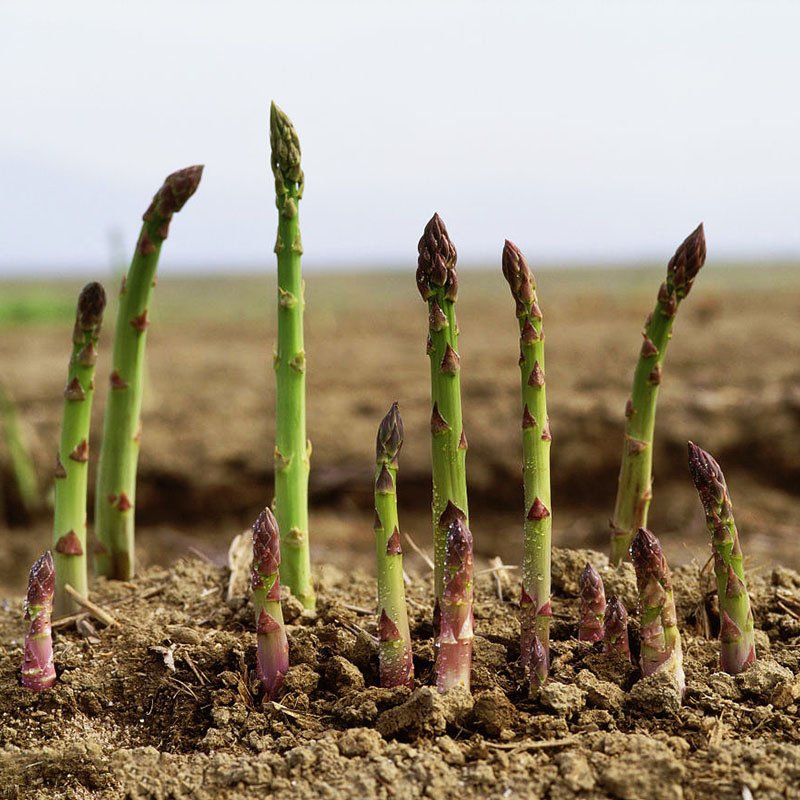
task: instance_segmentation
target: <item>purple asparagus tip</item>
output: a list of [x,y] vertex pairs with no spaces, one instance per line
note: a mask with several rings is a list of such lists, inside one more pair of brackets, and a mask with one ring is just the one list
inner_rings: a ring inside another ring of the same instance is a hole
[[52,687],[56,679],[52,648],[51,617],[55,587],[55,569],[52,554],[48,551],[34,563],[30,571],[26,603],[26,619],[30,621],[30,627],[26,636],[21,677],[21,685],[34,691],[41,691]]
[[580,609],[579,640],[590,642],[601,640],[603,636],[603,616],[606,609],[606,603],[603,582],[598,572],[591,564],[587,563],[580,577],[579,585],[581,602]]
[[539,691],[547,681],[549,672],[549,659],[546,651],[541,641],[538,636],[534,636],[530,650],[529,660],[530,670],[530,694],[533,698],[538,695]]
[[378,463],[385,461],[396,465],[398,456],[403,444],[404,434],[402,419],[400,415],[396,400],[379,425],[376,443],[376,459]]
[[418,245],[418,267],[416,275],[417,286],[423,299],[428,300],[438,287],[445,287],[447,299],[456,300],[457,278],[455,268],[457,257],[456,249],[449,237],[444,223],[436,212],[426,226]]
[[615,595],[610,598],[605,611],[603,629],[604,649],[606,653],[618,652],[624,655],[630,663],[631,659],[627,626],[627,613],[621,601]]
[[685,298],[689,293],[695,279],[705,262],[706,256],[706,242],[702,222],[682,243],[677,249],[668,265],[668,276],[672,278],[672,285],[679,298]]

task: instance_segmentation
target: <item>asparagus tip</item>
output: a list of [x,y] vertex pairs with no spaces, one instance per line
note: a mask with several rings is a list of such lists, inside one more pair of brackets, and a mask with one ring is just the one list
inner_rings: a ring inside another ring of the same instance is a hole
[[517,246],[506,238],[502,256],[502,271],[510,287],[513,296],[517,303],[526,306],[530,305],[535,298],[535,282],[525,256]]
[[418,289],[424,300],[428,300],[435,292],[436,288],[445,287],[447,299],[455,300],[457,288],[457,278],[455,268],[457,260],[457,250],[450,239],[444,223],[436,212],[426,226],[418,244],[418,267],[416,277]]
[[397,401],[395,401],[379,425],[376,443],[376,458],[379,463],[386,461],[396,464],[398,456],[403,444],[404,436],[404,429]]
[[298,135],[291,121],[284,111],[272,100],[270,108],[270,130],[271,164],[276,181],[276,192],[283,194],[289,184],[303,184],[304,176],[300,165],[301,159],[301,152]]
[[698,226],[678,247],[668,265],[668,275],[671,280],[672,286],[680,298],[687,297],[696,277],[705,262],[706,256],[706,243],[702,221]]
[[106,305],[106,294],[102,285],[97,282],[91,282],[84,286],[79,296],[77,307],[77,322],[82,331],[94,331],[95,337],[99,332],[104,309]]

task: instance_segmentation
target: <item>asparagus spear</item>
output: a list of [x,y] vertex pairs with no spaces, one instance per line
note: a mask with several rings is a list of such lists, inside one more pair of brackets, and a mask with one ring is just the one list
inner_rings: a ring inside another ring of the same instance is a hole
[[721,622],[720,639],[720,663],[722,670],[730,674],[737,674],[745,670],[755,661],[754,632],[754,623],[745,581],[742,555],[731,502],[726,482],[720,466],[712,456],[701,448],[689,442],[689,469],[705,512],[707,526],[711,535],[718,589]]
[[279,529],[275,517],[267,507],[259,516],[253,526],[253,557],[251,578],[257,635],[257,676],[262,682],[267,699],[276,698],[288,669],[288,643],[283,619],[280,595],[280,581],[278,572],[281,561]]
[[549,654],[545,649],[543,644],[538,636],[534,635],[526,661],[529,665],[529,694],[531,698],[535,698],[548,679],[549,671]]
[[465,465],[467,444],[462,422],[460,383],[460,358],[457,345],[458,331],[454,308],[457,296],[456,250],[440,217],[435,213],[427,224],[418,245],[417,287],[429,310],[429,332],[427,347],[431,368],[431,438],[432,456],[434,549],[435,619],[440,617],[445,577],[446,545],[450,523],[458,515],[468,528],[468,509]]
[[436,669],[437,677],[437,689],[441,692],[460,686],[470,690],[471,665],[473,642],[473,539],[465,520],[457,517],[449,525],[445,548],[444,585],[440,606],[440,631]]
[[624,655],[630,663],[631,659],[627,626],[627,613],[624,606],[615,594],[609,600],[605,612],[603,626],[604,651],[607,653],[618,652]]
[[124,580],[131,579],[134,571],[134,513],[143,384],[143,374],[148,312],[161,246],[167,237],[172,216],[181,209],[197,188],[202,174],[203,166],[192,166],[168,175],[143,216],[143,225],[129,270],[122,282],[113,348],[113,366],[105,416],[95,502],[95,526],[98,543],[95,555],[96,574]]
[[666,278],[659,289],[655,309],[645,322],[644,339],[634,375],[632,393],[625,410],[627,420],[615,507],[612,520],[611,561],[616,565],[626,557],[633,533],[640,527],[646,526],[649,506],[652,496],[652,453],[656,406],[664,359],[678,307],[688,294],[699,271],[705,262],[706,246],[702,223],[678,248],[668,264]]
[[378,619],[381,687],[414,686],[413,663],[405,597],[401,548],[399,534],[396,489],[398,458],[403,442],[403,426],[396,401],[380,423],[376,440],[375,527],[378,582]]
[[549,631],[551,612],[551,536],[552,530],[550,472],[550,452],[551,438],[545,391],[544,335],[541,312],[537,301],[535,279],[522,252],[511,242],[506,239],[502,257],[502,269],[515,301],[520,330],[520,351],[519,364],[521,372],[524,499],[526,511],[521,603],[521,663],[527,664],[534,636],[538,637],[549,660]]
[[601,640],[603,636],[603,623],[606,605],[604,586],[598,571],[588,562],[580,577],[579,586],[581,603],[580,608],[579,640],[590,642]]
[[685,678],[682,663],[682,651],[669,569],[658,539],[647,529],[640,527],[631,545],[631,556],[636,574],[639,597],[641,636],[640,668],[644,677],[659,671],[665,671],[670,675],[682,695],[685,690]]
[[274,250],[277,256],[278,282],[278,336],[274,362],[277,400],[275,462],[275,493],[274,508],[280,527],[283,531],[281,576],[284,582],[307,609],[316,607],[310,572],[310,557],[308,535],[308,485],[311,445],[306,437],[305,372],[306,367],[303,330],[304,294],[300,260],[303,251],[298,220],[298,204],[303,195],[304,175],[300,165],[300,144],[290,118],[272,102],[270,114],[271,164],[275,179],[276,204],[279,214],[278,232]]
[[54,612],[57,617],[78,611],[78,604],[64,590],[65,584],[69,584],[81,594],[87,596],[87,563],[86,559],[87,533],[87,492],[90,424],[97,346],[107,296],[101,284],[94,282],[86,285],[80,293],[72,339],[73,345],[66,386],[60,445],[56,460],[53,546],[56,581],[55,585]]
[[30,627],[26,636],[21,677],[21,685],[34,691],[41,691],[52,687],[56,679],[56,674],[53,659],[51,628],[51,616],[55,586],[55,568],[52,554],[48,551],[36,561],[30,571],[27,594],[25,619],[30,621]]

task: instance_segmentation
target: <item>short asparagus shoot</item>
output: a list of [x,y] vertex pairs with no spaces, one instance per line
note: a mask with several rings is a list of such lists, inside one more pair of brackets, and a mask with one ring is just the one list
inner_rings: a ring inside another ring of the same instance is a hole
[[452,688],[462,687],[470,691],[473,641],[473,538],[464,519],[456,517],[449,525],[445,549],[444,586],[440,607],[440,631],[436,669],[438,691],[443,693]]
[[148,312],[161,248],[168,234],[172,218],[196,191],[202,175],[203,166],[192,166],[168,175],[143,216],[143,224],[130,267],[122,282],[114,339],[112,365],[96,484],[95,525],[97,544],[95,555],[95,572],[110,578],[128,580],[134,575],[135,494],[139,448],[146,334],[149,323]]
[[711,535],[720,611],[720,666],[723,671],[735,675],[745,670],[755,661],[754,622],[744,576],[743,559],[731,501],[724,475],[717,461],[705,450],[689,442],[689,469],[706,515],[706,524]]
[[434,553],[435,627],[441,616],[440,606],[445,586],[445,564],[449,527],[455,515],[460,517],[468,530],[468,507],[465,463],[467,448],[467,440],[463,429],[460,384],[460,357],[458,351],[458,328],[455,312],[458,285],[456,269],[457,252],[440,217],[436,213],[427,224],[418,245],[417,289],[428,305],[429,331],[426,350],[430,358],[431,376],[431,439],[432,457]]
[[550,469],[550,448],[552,439],[547,411],[545,386],[544,337],[541,311],[537,300],[535,279],[522,252],[511,242],[506,240],[502,256],[502,270],[513,295],[520,332],[520,348],[519,365],[521,373],[523,465],[525,513],[525,533],[522,575],[520,663],[527,665],[534,637],[538,638],[549,660],[549,632],[551,613],[551,543],[552,531]]
[[37,692],[51,688],[55,682],[56,676],[53,658],[51,623],[55,585],[55,567],[52,554],[48,551],[36,561],[30,571],[27,594],[25,619],[31,623],[26,635],[21,676],[22,686]]
[[679,305],[687,296],[699,271],[705,262],[706,246],[702,223],[678,248],[668,264],[666,278],[659,289],[655,309],[646,320],[642,345],[633,380],[632,394],[626,404],[625,415],[627,419],[615,507],[611,523],[611,562],[617,566],[627,555],[632,537],[638,528],[646,526],[652,490],[653,441],[657,400],[666,349],[672,335],[673,324]]
[[631,545],[631,556],[637,579],[639,602],[641,638],[640,665],[643,678],[661,671],[668,673],[682,696],[685,690],[685,677],[683,668],[681,640],[677,625],[677,618],[669,569],[660,542],[648,529],[640,528]]
[[604,653],[620,653],[631,663],[631,657],[627,625],[627,613],[625,607],[615,594],[609,600],[604,614],[603,629]]
[[280,528],[283,532],[281,574],[284,583],[306,608],[315,608],[315,597],[311,579],[308,522],[308,487],[311,447],[306,435],[305,381],[306,365],[303,322],[305,299],[301,268],[302,242],[299,228],[298,205],[303,195],[304,175],[300,163],[301,154],[298,136],[288,116],[272,102],[270,114],[271,165],[275,180],[276,205],[279,217],[277,237],[274,250],[277,257],[278,315],[278,334],[274,362],[276,385],[275,497],[273,506]]
[[602,580],[597,570],[588,562],[580,577],[579,585],[580,607],[579,640],[589,642],[600,641],[603,637],[603,628],[606,603],[604,587]]
[[279,528],[271,510],[267,507],[259,516],[253,526],[253,558],[251,576],[257,638],[257,676],[262,682],[265,697],[270,700],[276,698],[288,669],[288,642],[282,612],[280,592],[279,566],[281,561]]
[[382,687],[413,686],[414,680],[413,662],[406,604],[397,504],[397,480],[398,458],[404,439],[403,424],[396,401],[380,423],[376,439],[375,528],[378,586],[378,619],[380,683]]
[[79,295],[72,339],[73,344],[65,390],[60,445],[56,458],[53,545],[56,581],[54,603],[54,615],[60,616],[76,612],[79,607],[74,599],[67,594],[64,588],[67,583],[84,596],[88,596],[87,563],[87,496],[90,424],[98,340],[107,296],[101,284],[94,282],[86,285]]

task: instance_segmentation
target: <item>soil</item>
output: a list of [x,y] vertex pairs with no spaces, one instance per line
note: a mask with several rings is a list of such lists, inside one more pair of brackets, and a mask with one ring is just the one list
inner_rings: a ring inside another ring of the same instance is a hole
[[[291,666],[278,701],[264,703],[254,676],[255,650],[252,609],[244,579],[236,582],[228,599],[229,571],[196,559],[178,561],[170,570],[152,566],[134,584],[99,581],[93,595],[118,621],[109,628],[86,616],[55,631],[57,683],[53,690],[36,694],[18,686],[24,628],[18,601],[0,611],[4,643],[0,658],[0,796],[6,798],[193,798],[396,798],[607,798],[661,800],[707,798],[800,798],[800,575],[780,566],[751,579],[759,661],[738,678],[718,672],[713,576],[695,563],[675,570],[674,583],[685,654],[687,690],[684,702],[657,676],[642,681],[626,660],[604,656],[601,645],[576,641],[577,578],[588,558],[600,569],[607,587],[634,609],[635,581],[630,564],[615,572],[600,553],[556,549],[551,681],[536,700],[528,699],[523,671],[514,662],[518,655],[517,582],[506,573],[480,572],[476,584],[476,633],[472,696],[458,689],[443,696],[430,687],[433,661],[429,575],[414,576],[408,588],[417,686],[414,690],[378,688],[372,576],[325,567],[316,574],[320,605],[314,616],[287,595],[283,604],[288,626]],[[634,652],[639,642],[635,620],[629,627]]]

